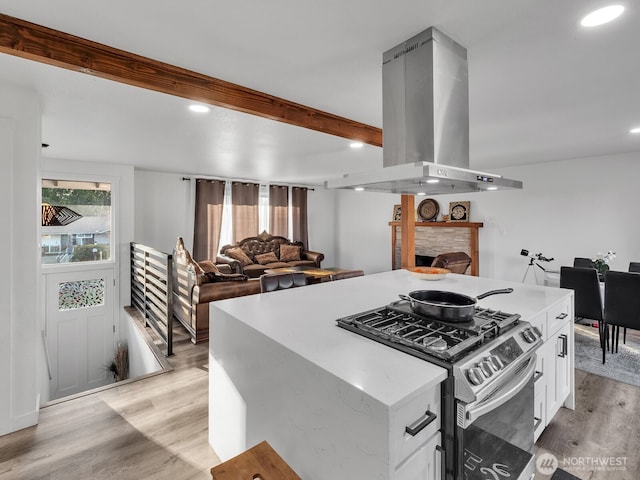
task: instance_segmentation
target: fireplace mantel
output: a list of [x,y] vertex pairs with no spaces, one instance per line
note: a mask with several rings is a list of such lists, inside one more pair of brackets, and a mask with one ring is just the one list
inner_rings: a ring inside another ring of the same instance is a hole
[[[479,228],[483,227],[483,223],[479,222],[415,222],[415,254],[435,256],[439,254],[455,251],[463,251],[471,257],[470,275],[479,276]],[[400,258],[401,222],[388,222],[391,229],[392,263],[392,269],[400,268],[401,263]]]

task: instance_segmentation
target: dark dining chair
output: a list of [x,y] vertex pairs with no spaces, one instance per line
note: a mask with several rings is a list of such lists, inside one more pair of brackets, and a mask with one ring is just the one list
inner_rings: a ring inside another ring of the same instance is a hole
[[[640,262],[629,262],[628,272],[635,273],[640,273]],[[625,327],[623,330],[623,344],[626,344],[626,338],[627,330]]]
[[594,263],[593,262],[590,258],[576,257],[575,256],[573,263],[573,267],[582,268],[590,268],[595,269]]
[[265,274],[261,275],[259,279],[261,289],[261,293],[271,292],[278,290],[303,286],[307,284],[306,275],[302,272],[282,272],[284,273]]
[[592,268],[579,268],[563,266],[560,271],[560,287],[574,290],[574,320],[586,319],[598,321],[599,337],[602,346],[604,341],[603,332],[604,333],[602,303],[599,281],[597,271]]
[[[618,347],[619,331],[620,327],[640,330],[640,285],[640,275],[632,272],[607,271],[605,275],[604,331],[608,336],[608,327],[610,324],[613,328],[611,335],[612,343],[611,350],[613,354],[615,345],[615,352],[618,352]],[[603,365],[605,362],[605,351],[606,349],[603,343]]]

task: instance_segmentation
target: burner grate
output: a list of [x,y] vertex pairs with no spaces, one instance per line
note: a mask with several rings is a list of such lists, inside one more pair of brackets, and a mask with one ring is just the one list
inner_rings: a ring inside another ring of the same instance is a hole
[[451,362],[465,353],[475,349],[487,339],[496,337],[506,328],[518,320],[520,315],[509,314],[501,311],[482,308],[476,308],[473,321],[460,324],[448,323],[418,315],[411,311],[407,304],[402,302],[339,319],[338,325],[374,339],[380,339],[390,345],[400,345]]
[[476,332],[461,329],[449,324],[397,311],[382,308],[348,318],[348,323],[362,330],[394,343],[401,344],[432,355],[447,359],[451,359],[463,352],[482,342],[482,337]]

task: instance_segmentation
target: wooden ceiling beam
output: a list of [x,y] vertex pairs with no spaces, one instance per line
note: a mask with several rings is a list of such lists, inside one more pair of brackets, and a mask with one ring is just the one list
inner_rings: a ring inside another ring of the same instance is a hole
[[99,77],[216,106],[234,110],[353,140],[376,146],[382,146],[382,129],[371,126],[212,77],[111,47],[9,16],[0,13],[0,52]]

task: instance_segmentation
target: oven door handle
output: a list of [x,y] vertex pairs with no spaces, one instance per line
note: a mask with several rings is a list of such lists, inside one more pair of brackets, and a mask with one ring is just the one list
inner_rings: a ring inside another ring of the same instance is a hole
[[492,395],[485,400],[467,405],[466,412],[467,424],[472,423],[479,417],[487,412],[496,408],[507,402],[520,392],[534,375],[536,364],[536,356],[534,355],[528,359],[528,365],[506,385],[502,387]]

